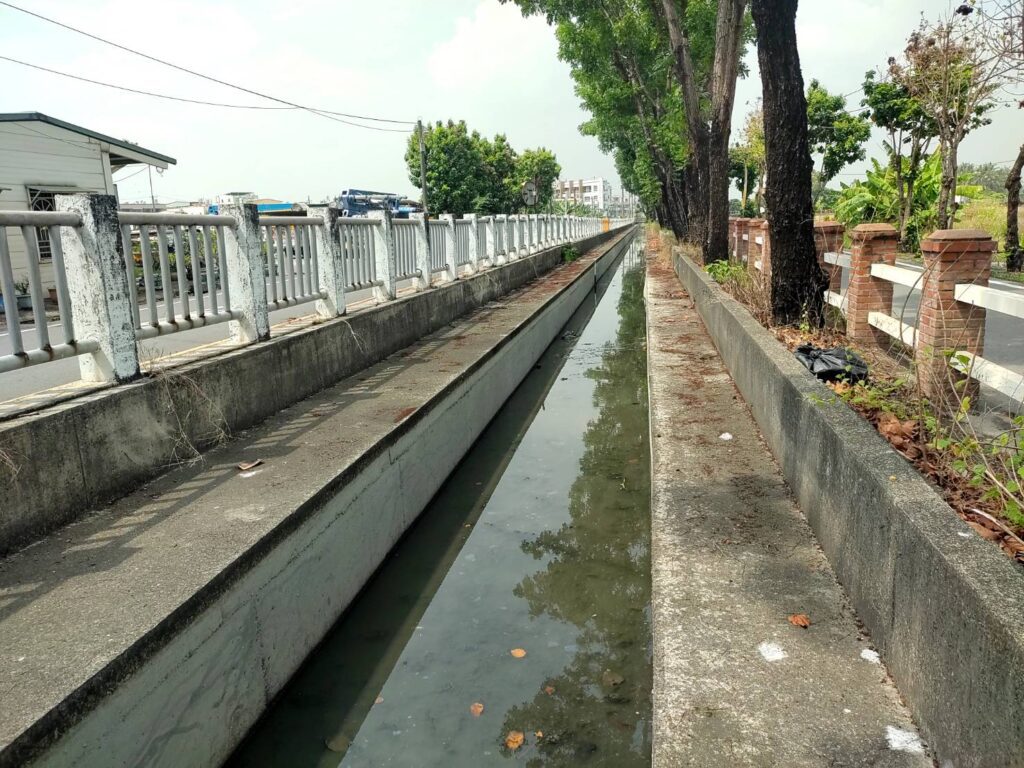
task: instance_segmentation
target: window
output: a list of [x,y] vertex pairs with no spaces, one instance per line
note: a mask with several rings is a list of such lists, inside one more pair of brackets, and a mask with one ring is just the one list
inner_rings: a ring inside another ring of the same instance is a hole
[[[29,210],[34,211],[55,211],[55,200],[53,192],[37,189],[29,188]],[[36,228],[40,261],[52,261],[52,248],[50,240],[49,228]]]

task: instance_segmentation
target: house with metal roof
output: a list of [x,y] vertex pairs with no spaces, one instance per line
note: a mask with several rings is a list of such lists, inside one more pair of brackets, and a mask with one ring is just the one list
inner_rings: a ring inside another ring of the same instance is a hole
[[[146,164],[163,170],[176,163],[175,159],[124,140],[119,139],[36,112],[21,113],[0,113],[0,210],[53,210],[55,194],[74,192],[99,192],[117,195],[113,174],[124,167]],[[27,250],[19,232],[8,230],[8,242],[16,282],[27,273]],[[40,270],[45,285],[53,286],[48,234],[44,229],[36,232],[39,243]]]

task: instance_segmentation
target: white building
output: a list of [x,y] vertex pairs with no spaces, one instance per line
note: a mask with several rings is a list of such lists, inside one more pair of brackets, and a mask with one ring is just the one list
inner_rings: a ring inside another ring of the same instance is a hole
[[554,200],[576,202],[603,211],[607,208],[611,195],[611,185],[606,179],[600,178],[569,180],[558,180],[553,183]]
[[[38,113],[0,113],[0,210],[54,210],[54,194],[74,192],[98,192],[117,195],[112,176],[118,170],[136,164],[150,165],[162,169],[176,163],[175,159],[111,137]],[[15,281],[27,277],[26,248],[19,230],[8,227],[7,235]],[[45,287],[54,285],[47,230],[38,230],[41,276]]]

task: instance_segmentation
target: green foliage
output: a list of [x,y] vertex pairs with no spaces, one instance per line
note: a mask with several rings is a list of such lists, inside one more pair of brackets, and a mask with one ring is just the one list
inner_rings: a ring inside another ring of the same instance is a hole
[[562,260],[566,263],[570,263],[577,260],[580,256],[579,250],[572,246],[564,246],[561,251]]
[[830,93],[816,80],[811,80],[807,95],[808,135],[812,153],[822,155],[821,179],[824,184],[837,175],[842,168],[851,163],[865,159],[864,144],[870,136],[870,124],[864,116],[847,113],[845,97]]
[[739,282],[748,278],[746,267],[742,264],[734,263],[726,261],[714,261],[705,266],[705,270],[716,282],[721,284],[733,282]]
[[[500,134],[491,140],[469,131],[464,121],[449,121],[424,127],[424,143],[426,148],[428,200],[431,211],[458,214],[472,213],[487,214],[516,212],[523,209],[520,189],[523,180],[537,176],[542,181],[538,191],[541,202],[547,203],[552,194],[551,185],[561,170],[554,155],[547,149],[527,150],[520,155],[510,146],[505,136]],[[405,156],[410,181],[417,187],[421,185],[418,137],[414,133],[409,140]]]
[[1007,196],[1006,183],[1010,168],[990,162],[978,164],[966,163],[960,163],[959,168],[960,175],[987,192],[1001,197],[1004,205]]
[[[836,218],[849,228],[865,222],[895,222],[899,215],[899,202],[895,174],[891,166],[882,166],[877,159],[872,159],[872,168],[867,171],[865,181],[858,180],[849,185],[843,184],[834,208]],[[937,152],[929,156],[922,166],[914,191],[910,217],[907,226],[909,243],[916,248],[920,239],[936,227],[936,210],[941,184],[941,158]],[[958,185],[957,194],[970,198],[979,197],[982,188],[973,185]]]

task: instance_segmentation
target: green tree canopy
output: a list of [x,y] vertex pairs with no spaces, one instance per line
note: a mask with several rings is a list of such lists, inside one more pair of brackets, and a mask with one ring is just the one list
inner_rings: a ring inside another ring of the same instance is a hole
[[521,185],[530,179],[536,182],[538,198],[537,205],[541,207],[547,206],[553,195],[553,184],[558,179],[561,169],[554,154],[545,148],[525,150],[519,158],[516,167],[516,176]]
[[809,86],[807,96],[808,137],[812,152],[822,157],[820,174],[822,183],[826,183],[837,175],[842,168],[851,163],[865,159],[864,144],[870,136],[870,124],[865,117],[847,112],[845,97],[828,92],[818,80],[812,80]]

